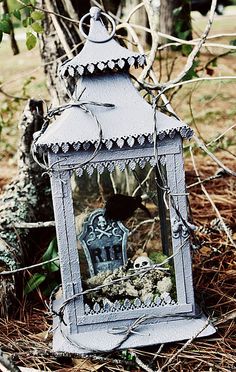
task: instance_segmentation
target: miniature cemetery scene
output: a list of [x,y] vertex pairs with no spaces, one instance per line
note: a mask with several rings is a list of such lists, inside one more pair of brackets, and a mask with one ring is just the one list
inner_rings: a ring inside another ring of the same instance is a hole
[[[35,134],[34,146],[35,156],[50,176],[62,281],[62,295],[53,297],[54,330],[53,341],[54,351],[84,354],[151,345],[189,339],[203,328],[207,319],[195,303],[191,262],[191,236],[195,228],[189,219],[183,160],[183,141],[191,138],[193,132],[187,125],[174,117],[158,111],[155,104],[148,103],[134,85],[128,70],[145,67],[145,56],[122,47],[115,39],[115,24],[113,19],[96,7],[92,7],[90,13],[81,18],[80,31],[86,39],[84,47],[78,55],[62,64],[59,73],[71,98],[68,104],[50,111],[50,124]],[[99,183],[100,192],[95,203],[89,199],[89,187],[94,181]],[[197,337],[207,336],[215,332],[214,327],[209,323]],[[81,192],[84,200],[78,204],[75,196]],[[89,23],[90,27],[87,35],[84,25]]]

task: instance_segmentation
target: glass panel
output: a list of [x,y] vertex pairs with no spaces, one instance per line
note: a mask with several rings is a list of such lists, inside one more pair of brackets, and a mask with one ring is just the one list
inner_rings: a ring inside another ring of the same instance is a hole
[[[74,205],[83,287],[87,292],[84,297],[86,314],[97,314],[107,312],[113,312],[175,305],[177,304],[174,267],[172,259],[167,260],[172,254],[171,232],[168,204],[168,197],[161,188],[157,194],[157,186],[162,181],[150,164],[130,170],[127,166],[122,173],[117,166],[111,174],[107,171],[100,174],[95,169],[90,177],[85,172],[81,178],[73,174],[71,181],[73,192]],[[124,220],[118,221],[106,215],[106,200],[113,200],[111,207],[112,214],[112,206],[117,212],[130,209],[130,216]],[[114,199],[110,199],[113,194],[122,194]],[[162,173],[165,174],[165,164],[162,164]],[[138,197],[142,195],[142,200]]]

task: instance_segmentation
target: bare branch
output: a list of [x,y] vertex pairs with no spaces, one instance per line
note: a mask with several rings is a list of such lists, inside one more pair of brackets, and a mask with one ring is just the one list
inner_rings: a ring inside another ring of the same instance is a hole
[[195,135],[194,134],[193,138],[198,146],[200,148],[210,156],[214,162],[216,162],[220,168],[224,169],[225,172],[230,175],[236,177],[236,172],[233,171],[227,167],[212,153],[202,141]]
[[236,127],[236,124],[234,124],[228,128],[216,138],[211,141],[206,145],[208,146],[212,145],[211,144],[216,142],[222,138],[227,132],[231,130],[235,127]]
[[204,31],[198,43],[193,49],[191,53],[190,53],[188,57],[187,62],[182,72],[173,80],[168,82],[166,86],[177,83],[182,80],[190,69],[192,68],[194,60],[200,50],[206,39],[210,31],[213,21],[216,7],[217,3],[217,0],[212,0],[208,21]]
[[136,226],[135,227],[134,229],[130,231],[129,236],[133,235],[142,225],[150,223],[154,223],[158,221],[159,221],[159,217],[155,217],[155,218],[142,221]]
[[54,13],[51,5],[50,0],[45,0],[45,3],[50,13],[54,26],[59,38],[62,45],[66,53],[68,58],[73,58],[73,54],[71,51],[71,49],[67,42],[64,34],[57,19],[57,17]]
[[16,223],[12,226],[15,228],[26,229],[39,228],[54,227],[55,225],[55,221],[48,221],[44,222],[22,222]]
[[5,271],[0,272],[0,277],[3,276],[11,275],[16,274],[23,271],[29,270],[46,265],[46,264],[51,263],[57,261],[59,261],[59,257],[58,256],[49,260],[36,264],[25,267],[22,267],[18,269],[13,270]]
[[139,3],[136,7],[134,7],[131,11],[127,16],[125,20],[125,23],[129,23],[129,21],[133,14],[139,9],[144,6],[144,2]]
[[[168,86],[167,86],[163,89],[160,91],[163,93],[170,89],[180,86],[191,84],[202,81],[206,81],[223,80],[235,80],[236,78],[236,76],[235,76],[229,75],[231,76],[225,76],[209,77],[205,77],[197,78],[189,80],[181,81],[177,83],[174,83]],[[150,89],[152,89],[156,90],[157,88],[150,84],[141,82],[143,85]]]
[[[197,42],[195,40],[189,41],[182,40],[181,42],[177,42],[169,43],[162,45],[157,48],[158,51],[162,50],[171,46],[188,45],[196,45]],[[225,44],[215,43],[211,43],[205,42],[202,46],[207,48],[211,47],[224,49],[231,50],[236,50],[236,46],[234,45]]]
[[147,84],[148,87],[162,90],[163,92],[166,88],[168,89],[169,87],[174,85],[181,81],[186,75],[191,68],[192,68],[194,60],[204,43],[210,31],[213,22],[214,16],[215,11],[217,3],[217,0],[212,0],[209,17],[208,20],[207,24],[201,38],[197,44],[195,46],[192,51],[189,55],[185,66],[184,68],[176,78],[170,81],[165,84],[155,84],[155,86],[150,84]]

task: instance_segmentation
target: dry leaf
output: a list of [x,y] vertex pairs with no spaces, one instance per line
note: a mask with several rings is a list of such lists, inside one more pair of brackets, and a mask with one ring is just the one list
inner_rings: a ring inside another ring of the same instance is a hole
[[204,246],[201,248],[200,247],[200,251],[202,255],[207,256],[211,254],[212,250],[211,248]]

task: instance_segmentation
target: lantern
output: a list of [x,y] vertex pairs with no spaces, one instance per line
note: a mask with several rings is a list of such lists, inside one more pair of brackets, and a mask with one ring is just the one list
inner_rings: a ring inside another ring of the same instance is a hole
[[[62,281],[62,298],[53,300],[54,323],[53,347],[55,351],[82,354],[163,343],[190,338],[194,335],[205,336],[216,332],[211,324],[204,327],[207,318],[196,309],[192,278],[190,244],[190,231],[192,227],[187,218],[187,204],[182,149],[183,138],[191,138],[192,130],[182,122],[153,109],[141,96],[133,85],[128,73],[130,67],[142,67],[145,63],[145,56],[132,52],[121,46],[113,39],[115,29],[114,20],[96,7],[92,7],[90,12],[81,19],[80,28],[82,33],[87,39],[81,52],[75,57],[63,64],[60,69],[60,75],[64,80],[72,101],[50,113],[56,117],[54,122],[35,136],[35,151],[47,161],[46,169],[50,175]],[[165,274],[165,262],[157,265],[147,257],[138,257],[132,268],[127,268],[127,243],[130,233],[121,221],[109,221],[105,218],[103,209],[98,209],[87,218],[83,226],[83,231],[78,238],[76,228],[70,177],[74,171],[79,178],[85,173],[92,175],[94,171],[101,174],[106,170],[112,173],[116,166],[122,171],[127,167],[133,171],[135,167],[144,168],[147,163],[156,169],[159,203],[159,211],[162,251],[168,256],[167,261],[173,268],[173,280],[170,284],[170,275]],[[97,290],[103,291],[106,286],[110,294],[118,283],[133,289],[131,298],[116,298],[92,301],[89,295]],[[78,239],[84,249],[92,281],[99,277],[97,288],[84,286],[81,271],[78,249]],[[147,278],[154,281],[155,291],[147,296],[140,295]],[[84,32],[83,21],[90,16],[90,29],[87,37]],[[113,27],[110,35],[101,19],[108,18]],[[125,265],[128,273],[124,279],[121,274]]]

